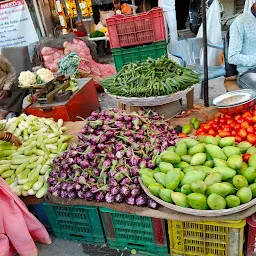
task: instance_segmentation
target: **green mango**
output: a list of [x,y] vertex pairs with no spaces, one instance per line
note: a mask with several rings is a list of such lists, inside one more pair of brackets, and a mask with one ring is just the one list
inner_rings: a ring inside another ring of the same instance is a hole
[[209,153],[212,158],[217,158],[221,159],[226,160],[227,158],[223,152],[221,148],[215,145],[212,145],[208,144],[207,146],[206,144],[206,149],[208,153]]
[[166,150],[166,151],[175,152],[175,148],[177,147],[174,146],[169,146]]
[[192,131],[192,127],[193,128],[191,124],[186,124],[182,126],[182,133],[188,134]]
[[166,174],[161,172],[157,172],[159,173],[155,173],[154,176],[154,177],[157,182],[158,183],[165,187],[166,186],[165,182],[166,178]]
[[161,170],[159,167],[158,167],[156,167],[153,171],[154,174],[162,171]]
[[214,167],[214,163],[213,160],[210,160],[206,161],[203,165],[207,167],[212,168]]
[[175,149],[175,153],[179,156],[181,157],[182,155],[186,155],[187,153],[187,146],[185,142],[183,142],[178,144],[177,144]]
[[173,192],[171,195],[173,202],[178,206],[179,206],[183,207],[188,208],[189,206],[187,199],[187,196],[180,192]]
[[188,205],[189,204],[191,208],[201,210],[207,210],[208,208],[207,201],[207,197],[206,199],[205,195],[198,193],[192,193],[187,196]]
[[243,175],[248,181],[249,183],[253,183],[256,178],[256,172],[255,168],[251,167],[249,167],[244,171]]
[[233,146],[235,143],[235,138],[233,137],[224,137],[226,138],[221,138],[219,142],[219,146],[223,148],[224,147],[229,146]]
[[249,148],[246,152],[247,153],[251,154],[252,155],[256,154],[256,147],[253,146]]
[[213,159],[209,153],[207,151],[206,153],[206,161],[213,160]]
[[208,174],[212,173],[212,168],[202,165],[200,166],[191,166],[194,167],[194,170],[199,170],[203,171],[206,175],[210,175]]
[[186,141],[187,148],[190,148],[200,143],[196,140],[191,138],[184,138],[185,143]]
[[248,167],[248,164],[244,162],[243,161],[242,167],[238,170],[237,171],[238,174],[243,175],[243,174]]
[[161,162],[159,165],[159,169],[160,167],[161,172],[166,173],[174,168],[172,164],[171,163]]
[[232,180],[233,185],[237,188],[240,189],[240,188],[248,186],[248,182],[246,178],[244,176],[240,175],[235,175]]
[[225,199],[221,196],[217,194],[214,193],[210,195],[209,196],[207,199],[207,203],[210,209],[215,210],[221,210],[226,208],[226,203]]
[[160,189],[159,193],[159,197],[164,201],[169,203],[173,203],[173,201],[171,195],[173,192],[172,190],[164,188]]
[[198,136],[197,138],[200,143],[205,143],[206,139],[207,136]]
[[256,155],[251,155],[248,161],[248,165],[249,167],[253,167],[256,168]]
[[147,187],[151,184],[156,183],[156,180],[152,177],[146,174],[142,174],[144,175],[141,175],[141,177],[143,184]]
[[242,141],[244,142],[239,142],[241,143],[237,144],[237,146],[240,150],[240,151],[242,154],[246,152],[252,145],[252,144],[247,141]]
[[213,194],[217,194],[224,197],[228,195],[232,192],[233,189],[232,186],[228,186],[232,184],[227,185],[229,184],[219,183],[215,183],[211,185],[207,188],[206,193],[208,195]]
[[189,185],[196,181],[197,180],[204,180],[206,175],[205,175],[204,171],[200,170],[193,170],[195,171],[191,171],[185,174],[184,177],[181,182],[181,185],[189,184]]
[[236,171],[228,167],[215,167],[211,170],[213,170],[213,172],[217,172],[221,174],[222,176],[222,180],[224,181],[228,180],[232,178],[236,175]]
[[194,168],[196,167],[190,166],[187,167],[183,169],[184,174],[185,174],[196,169]]
[[207,144],[218,145],[220,140],[220,138],[211,136],[206,136],[205,143]]
[[220,173],[214,172],[210,174],[204,179],[206,180],[204,180],[207,186],[209,186],[216,183],[220,183],[222,179],[222,175]]
[[181,193],[188,195],[188,194],[192,193],[191,185],[185,184],[187,185],[183,185],[181,188]]
[[202,144],[198,144],[194,146],[190,148],[189,147],[188,154],[192,156],[196,154],[197,153],[204,153],[205,151],[205,146]]
[[227,157],[227,158],[233,155],[239,155],[240,153],[240,149],[236,147],[232,146],[227,146],[223,148],[222,149],[224,153]]
[[159,155],[157,155],[155,161],[157,166],[158,165],[161,163],[161,156]]
[[194,193],[202,193],[202,194],[206,191],[207,187],[207,185],[204,181],[200,180],[198,180],[196,181],[191,184],[191,188]]
[[153,177],[154,173],[153,170],[152,170],[148,168],[143,168],[139,170],[139,174],[141,175],[145,174],[151,177]]
[[193,155],[191,161],[190,165],[191,163],[191,167],[192,166],[202,165],[206,160],[206,154],[204,153],[197,153]]
[[228,165],[226,161],[221,159],[215,158],[213,159],[214,165],[214,167],[228,167]]
[[233,155],[229,157],[227,161],[228,166],[233,169],[240,169],[242,166],[243,160],[241,155]]
[[184,168],[191,166],[186,162],[181,161],[180,163],[174,165],[175,168],[186,169]]
[[148,188],[151,193],[156,196],[159,197],[160,188],[161,189],[163,189],[163,186],[161,184],[157,183],[153,183],[149,185]]
[[192,156],[188,155],[183,155],[182,157],[181,155],[181,160],[188,163],[189,165],[192,158]]
[[180,162],[181,160],[179,156],[174,152],[167,151],[167,153],[166,153],[161,156],[161,160],[164,162],[168,162],[174,164],[176,164]]
[[253,199],[254,198],[256,198],[256,183],[254,183],[249,186],[252,192]]
[[176,168],[173,170],[178,170],[180,174],[179,177],[180,183],[183,178],[185,174],[182,172],[180,168]]
[[170,171],[169,171],[166,176],[165,185],[166,183],[166,188],[173,190],[177,188],[180,182],[180,175],[181,175],[179,170],[175,169]]
[[242,204],[250,202],[252,199],[252,192],[250,188],[251,187],[244,187],[240,189],[239,189],[236,195],[238,197],[239,197],[240,200]]
[[237,196],[233,195],[229,195],[225,198],[228,209],[229,208],[231,208],[236,207],[240,205],[240,200]]
[[223,182],[221,183],[228,186],[232,189],[231,190],[229,194],[231,195],[235,195],[237,191],[237,190],[233,184],[231,180],[229,181],[231,182],[226,181],[228,182]]

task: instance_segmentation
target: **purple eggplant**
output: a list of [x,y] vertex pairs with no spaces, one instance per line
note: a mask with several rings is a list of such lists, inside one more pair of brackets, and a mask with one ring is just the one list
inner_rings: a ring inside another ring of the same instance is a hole
[[68,192],[64,190],[63,189],[60,193],[60,197],[64,199],[67,198],[68,198]]
[[111,194],[115,196],[118,194],[119,194],[119,190],[118,187],[112,187],[110,191]]
[[141,189],[137,187],[133,188],[131,191],[131,195],[135,197],[138,197],[141,193]]
[[140,207],[145,206],[147,205],[147,199],[145,195],[141,195],[137,197],[136,200],[136,205],[138,206],[142,206]]
[[125,197],[129,197],[131,192],[130,193],[130,189],[128,185],[123,185],[120,189],[120,194],[124,196]]
[[155,201],[151,198],[149,198],[147,202],[148,207],[153,209],[157,208],[158,205],[156,201]]
[[96,193],[95,196],[96,201],[101,202],[105,201],[105,195],[104,191],[100,191]]
[[115,200],[115,196],[113,195],[109,192],[108,192],[105,197],[105,201],[108,203],[113,203]]
[[135,205],[136,200],[134,196],[128,196],[130,197],[126,198],[126,203],[130,205]]
[[68,198],[71,199],[76,199],[77,197],[77,195],[75,191],[70,192],[68,194]]
[[124,200],[124,196],[120,195],[122,194],[117,194],[115,197],[115,202],[120,203],[122,203]]
[[86,193],[85,191],[84,199],[88,201],[90,201],[94,200],[94,195],[91,191],[87,191]]

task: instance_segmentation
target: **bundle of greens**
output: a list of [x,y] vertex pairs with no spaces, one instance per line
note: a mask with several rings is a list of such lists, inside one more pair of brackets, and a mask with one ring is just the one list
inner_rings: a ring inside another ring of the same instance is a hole
[[58,73],[61,74],[67,74],[73,77],[77,77],[79,73],[78,68],[78,67],[80,63],[80,59],[77,53],[73,52],[71,53],[60,60],[58,64]]
[[182,67],[170,60],[166,56],[163,57],[155,60],[150,58],[146,61],[137,63],[132,63],[124,66],[117,75],[101,84],[106,89],[108,93],[119,96],[130,97],[146,97],[168,95],[180,91],[184,90],[193,85],[199,82],[199,77],[197,73],[185,67]]

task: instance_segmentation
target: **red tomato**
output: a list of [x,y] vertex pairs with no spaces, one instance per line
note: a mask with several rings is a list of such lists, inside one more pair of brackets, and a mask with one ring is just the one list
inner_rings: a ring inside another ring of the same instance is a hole
[[231,135],[231,133],[226,131],[220,131],[218,135],[221,137],[227,137]]
[[236,120],[236,121],[241,118],[241,115],[239,114],[235,116],[234,115],[234,120]]
[[187,137],[187,134],[183,133],[180,133],[178,134],[179,138],[183,138]]
[[244,162],[248,163],[249,157],[250,159],[251,154],[246,153],[245,155],[244,153],[242,157]]
[[233,119],[227,119],[227,122],[226,122],[229,126],[232,122],[233,124]]
[[251,143],[251,144],[255,144],[256,142],[256,135],[252,134],[248,134],[250,135],[247,135],[247,141]]
[[227,121],[223,118],[220,118],[219,121],[220,124],[225,124],[226,122]]
[[247,133],[250,134],[254,134],[254,127],[252,126],[248,126],[246,129]]
[[254,110],[256,110],[256,105],[254,105]]
[[214,122],[212,125],[212,128],[216,130],[218,129],[219,125],[219,124]]
[[216,119],[215,117],[213,121],[217,123],[219,122],[219,117],[216,117]]
[[249,124],[253,122],[252,118],[253,120],[253,117],[251,116],[246,116],[245,118],[245,122],[246,120]]
[[248,111],[247,111],[243,113],[242,116],[244,118],[248,116],[252,116],[252,114]]
[[212,129],[211,128],[208,132],[209,135],[216,136],[216,132]]
[[231,124],[230,122],[230,127],[233,129],[236,125],[235,121],[234,123],[233,121]]
[[224,127],[223,131],[225,132],[229,132],[230,133],[232,129],[230,128],[232,127]]
[[253,125],[253,126],[256,131],[256,124]]
[[223,117],[225,119],[232,119],[233,118],[232,115],[224,114]]
[[239,130],[238,135],[242,138],[246,138],[247,134],[246,130],[244,129],[240,129],[240,132]]
[[242,138],[238,135],[235,136],[235,141],[238,143],[242,142]]
[[237,132],[241,129],[241,125],[240,124],[236,124],[234,128],[236,132],[237,130]]
[[232,136],[236,136],[237,132],[234,130],[232,130],[231,133]]
[[202,136],[206,135],[206,133],[202,131],[203,132],[198,132],[197,136]]
[[243,121],[241,124],[241,128],[245,128],[246,129],[249,125],[250,124],[246,121]]
[[207,132],[211,129],[211,126],[207,123],[203,126],[203,130]]
[[252,113],[253,116],[256,116],[256,109],[254,107],[254,111]]
[[235,121],[240,124],[245,120],[243,118],[240,118]]
[[252,118],[252,120],[255,124],[256,122],[256,116],[255,114]]

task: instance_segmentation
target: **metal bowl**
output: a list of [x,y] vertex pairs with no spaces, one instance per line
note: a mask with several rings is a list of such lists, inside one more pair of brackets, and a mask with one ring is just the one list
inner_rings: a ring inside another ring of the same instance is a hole
[[235,114],[240,113],[247,110],[253,106],[254,105],[254,101],[256,97],[256,92],[250,89],[246,89],[242,90],[239,90],[226,93],[218,97],[213,100],[213,104],[217,107],[220,112],[226,114]]

